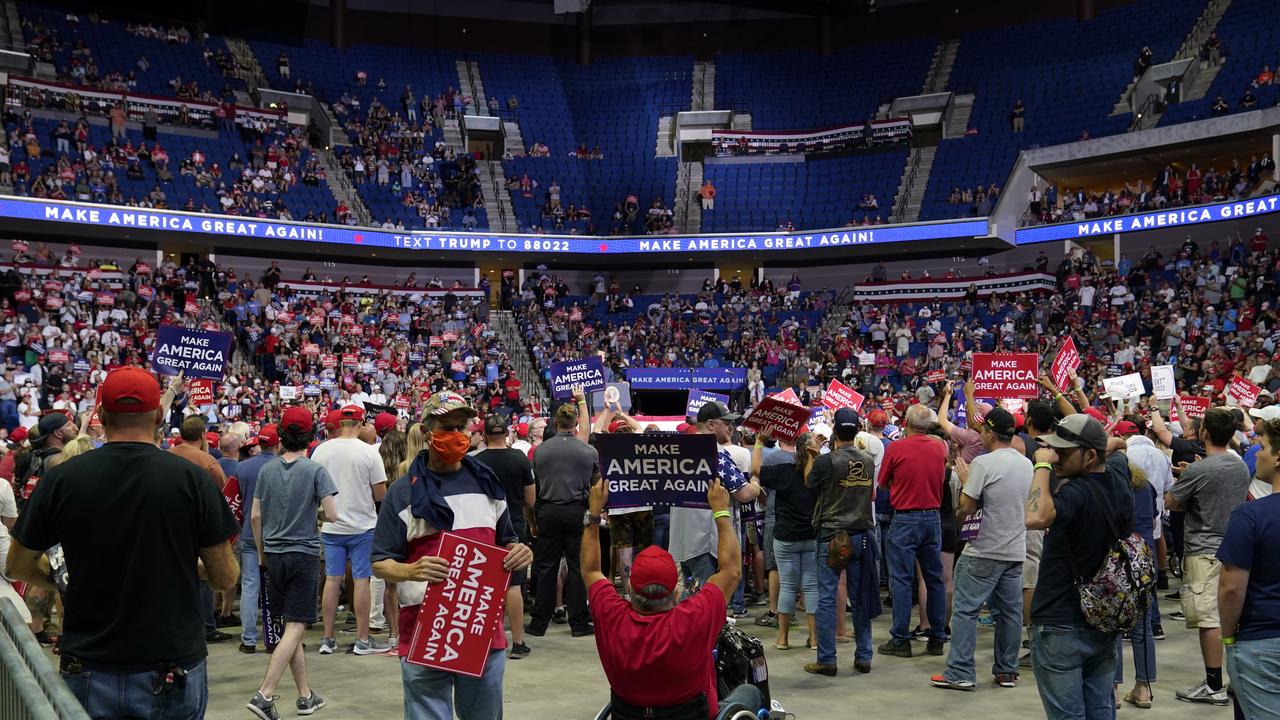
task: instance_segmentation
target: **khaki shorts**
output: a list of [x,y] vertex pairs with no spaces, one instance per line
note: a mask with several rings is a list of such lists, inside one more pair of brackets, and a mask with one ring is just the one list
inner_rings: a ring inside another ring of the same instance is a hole
[[1183,571],[1184,575],[1181,588],[1181,602],[1182,610],[1185,615],[1187,628],[1211,629],[1220,627],[1218,603],[1218,583],[1222,567],[1221,562],[1211,555],[1197,555],[1183,558]]
[[1023,576],[1023,590],[1034,589],[1037,583],[1040,566],[1040,559],[1043,546],[1044,530],[1027,530],[1025,539],[1026,555],[1022,568]]

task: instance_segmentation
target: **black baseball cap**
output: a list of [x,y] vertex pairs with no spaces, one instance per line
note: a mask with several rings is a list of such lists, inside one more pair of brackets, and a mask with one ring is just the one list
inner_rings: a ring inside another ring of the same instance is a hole
[[503,435],[508,433],[508,424],[503,416],[496,414],[490,414],[485,418],[484,425],[484,435]]
[[833,422],[834,429],[841,430],[851,431],[855,434],[861,430],[862,426],[862,420],[856,411],[851,408],[842,408],[835,411]]
[[702,405],[698,412],[696,420],[699,423],[704,423],[711,420],[719,419],[728,422],[734,422],[741,419],[741,415],[730,412],[729,408],[722,401],[712,401]]
[[998,436],[1003,437],[1010,437],[1016,433],[1016,423],[1012,414],[1004,408],[996,407],[986,413],[983,423],[987,428]]

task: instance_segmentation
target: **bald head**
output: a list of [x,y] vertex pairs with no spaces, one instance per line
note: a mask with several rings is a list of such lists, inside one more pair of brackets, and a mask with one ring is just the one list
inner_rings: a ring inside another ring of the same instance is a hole
[[922,434],[927,433],[934,420],[934,412],[926,406],[921,404],[911,405],[906,411],[905,416],[905,423],[908,429],[914,433]]

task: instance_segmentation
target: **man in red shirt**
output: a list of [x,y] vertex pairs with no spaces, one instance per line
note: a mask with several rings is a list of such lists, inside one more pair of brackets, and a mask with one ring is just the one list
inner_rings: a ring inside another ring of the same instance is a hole
[[931,655],[942,655],[947,635],[945,629],[946,598],[941,565],[941,525],[939,513],[945,479],[946,444],[928,433],[934,422],[933,410],[918,404],[907,409],[905,416],[905,437],[889,445],[885,452],[879,473],[879,486],[889,488],[894,515],[888,534],[887,555],[893,611],[892,638],[878,649],[881,654],[911,658],[912,651],[909,625],[917,561],[924,577],[927,594],[926,611],[930,626],[927,650]]
[[718,529],[718,572],[712,575],[699,591],[678,604],[679,577],[673,556],[658,546],[650,546],[636,556],[630,573],[633,597],[630,602],[619,596],[600,570],[599,524],[607,502],[608,490],[603,479],[591,487],[580,556],[581,573],[588,589],[590,610],[597,630],[595,637],[600,660],[611,687],[611,716],[626,720],[648,717],[715,718],[720,708],[736,703],[757,711],[764,702],[758,687],[746,683],[717,702],[717,682],[712,653],[725,621],[728,598],[737,587],[741,573],[741,551],[732,524],[729,493],[717,478],[709,486],[708,501]]

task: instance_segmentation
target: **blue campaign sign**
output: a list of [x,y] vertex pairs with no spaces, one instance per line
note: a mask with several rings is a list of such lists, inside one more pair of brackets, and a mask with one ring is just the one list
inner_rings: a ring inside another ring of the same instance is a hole
[[728,404],[729,400],[729,396],[725,394],[715,393],[697,389],[693,389],[689,391],[686,413],[686,417],[696,417],[699,410],[705,403],[719,401]]
[[604,480],[609,484],[608,508],[667,506],[707,508],[707,491],[717,469],[717,449],[713,435],[682,435],[651,433],[643,434],[623,433],[619,434],[598,434],[595,439]]
[[163,232],[171,234],[203,234],[255,239],[296,241],[429,251],[503,252],[602,255],[649,253],[713,253],[829,249],[836,255],[843,248],[860,245],[987,236],[989,227],[986,218],[778,233],[758,233],[603,237],[472,233],[417,231],[389,232],[378,229],[210,215],[180,211],[145,209],[100,204],[15,197],[0,198],[0,218]]
[[605,385],[603,363],[601,357],[593,355],[585,358],[551,364],[550,375],[553,398],[560,399],[572,397],[574,388],[581,388],[585,394],[604,389]]
[[699,367],[695,368],[635,368],[627,370],[627,378],[633,389],[669,389],[684,390],[693,389],[732,390],[742,387],[746,381],[746,368],[709,368]]
[[1234,202],[1227,202],[1191,207],[1094,219],[1075,222],[1019,229],[1015,231],[1015,242],[1019,245],[1043,242],[1103,236],[1239,219],[1280,211],[1280,194]]
[[187,378],[223,379],[225,366],[230,354],[232,335],[228,333],[193,329],[170,325],[162,325],[157,329],[156,344],[151,356],[151,362],[159,375],[176,375],[182,372]]

